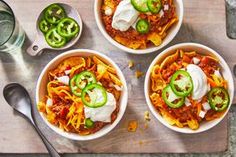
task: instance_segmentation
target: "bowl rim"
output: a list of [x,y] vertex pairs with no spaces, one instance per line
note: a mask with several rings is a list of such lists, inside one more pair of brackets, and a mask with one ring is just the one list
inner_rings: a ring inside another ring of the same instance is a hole
[[162,42],[163,43],[159,46],[156,46],[144,49],[137,49],[137,50],[129,48],[119,43],[112,38],[106,31],[103,25],[102,20],[101,21],[99,20],[100,16],[100,10],[97,9],[99,0],[95,0],[94,3],[94,10],[95,20],[98,27],[100,31],[106,39],[107,40],[113,45],[122,50],[128,53],[135,54],[146,54],[154,52],[159,50],[169,44],[175,37],[179,31],[183,22],[184,10],[184,8],[182,0],[175,0],[178,5],[180,13],[179,17],[178,22],[175,27],[172,31],[173,32],[169,32],[169,36],[170,35],[172,36],[168,38],[170,39],[164,43]]
[[[225,60],[221,57],[219,53],[216,52],[216,51],[209,47],[198,43],[188,42],[186,43],[180,43],[172,46],[164,50],[154,58],[154,59],[151,63],[147,71],[145,78],[144,86],[144,90],[146,102],[151,112],[158,121],[165,126],[170,129],[177,132],[181,133],[190,134],[194,134],[203,132],[208,130],[212,128],[221,122],[227,114],[232,104],[233,99],[234,95],[234,85],[232,73],[228,65]],[[149,90],[150,74],[153,66],[157,63],[159,59],[166,55],[166,53],[170,53],[170,52],[180,48],[183,47],[187,47],[185,46],[189,46],[206,50],[207,51],[214,55],[219,59],[221,63],[225,68],[226,72],[230,77],[228,79],[228,83],[230,87],[232,84],[231,91],[229,94],[230,96],[230,102],[228,107],[225,113],[219,118],[214,121],[214,123],[212,123],[205,128],[200,130],[200,126],[197,130],[186,129],[188,130],[186,130],[182,128],[178,128],[177,126],[173,126],[169,124],[164,119],[156,110],[152,104],[152,103],[149,97]]]
[[[108,125],[104,127],[96,133],[84,136],[78,134],[66,132],[48,122],[44,115],[36,109],[37,111],[40,115],[43,120],[47,125],[50,128],[58,134],[62,136],[72,140],[83,141],[93,140],[101,137],[107,134],[116,127],[123,117],[127,107],[128,101],[128,90],[126,80],[121,70],[115,62],[111,59],[105,55],[94,50],[86,49],[72,49],[74,50],[69,50],[59,55],[54,58],[48,63],[46,65],[41,72],[39,77],[38,77],[35,94],[36,94],[36,106],[40,100],[39,99],[39,93],[41,82],[45,73],[46,73],[51,66],[53,66],[57,60],[61,59],[61,60],[74,56],[84,56],[80,54],[83,53],[88,53],[91,55],[95,55],[104,60],[115,68],[119,77],[123,84],[123,93],[119,101],[120,105],[120,109],[118,115],[116,119],[113,123]],[[77,55],[75,54],[80,53]]]

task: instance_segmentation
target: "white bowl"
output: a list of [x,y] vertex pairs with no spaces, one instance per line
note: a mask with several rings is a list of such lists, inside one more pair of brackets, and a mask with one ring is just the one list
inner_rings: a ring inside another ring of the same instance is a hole
[[47,92],[46,89],[46,85],[48,82],[48,72],[53,69],[54,69],[65,59],[69,57],[76,56],[86,57],[87,56],[96,56],[103,61],[108,64],[115,68],[117,72],[117,74],[119,78],[123,84],[123,87],[119,103],[120,103],[120,110],[116,119],[112,124],[107,125],[97,132],[93,134],[82,136],[78,134],[73,133],[69,133],[62,130],[48,122],[44,115],[41,112],[40,114],[46,124],[53,130],[57,133],[69,139],[82,141],[95,139],[103,136],[109,132],[118,124],[122,117],[126,109],[128,97],[127,86],[125,78],[123,74],[119,68],[111,59],[104,55],[96,51],[87,49],[73,49],[75,50],[70,50],[56,57],[47,64],[41,73],[37,82],[36,93],[36,103],[38,104],[40,100],[42,100],[44,96],[45,96]]
[[175,2],[177,17],[178,15],[178,23],[169,29],[167,35],[160,46],[155,46],[149,47],[145,49],[137,49],[137,50],[129,48],[121,44],[116,41],[106,32],[101,16],[101,11],[102,0],[95,0],[94,3],[94,11],[96,22],[98,26],[99,29],[108,41],[115,46],[124,51],[127,52],[134,54],[145,54],[149,53],[154,52],[162,48],[172,41],[173,38],[175,37],[179,30],[181,26],[183,19],[183,17],[184,9],[182,0],[173,0],[174,4]]
[[[234,84],[232,75],[230,69],[223,58],[215,51],[212,49],[206,46],[200,44],[192,43],[182,43],[170,47],[162,52],[157,56],[156,57],[151,64],[146,74],[144,88],[144,90],[146,101],[152,113],[162,124],[171,129],[178,132],[191,134],[194,133],[199,133],[207,130],[215,126],[221,121],[222,121],[228,112],[232,103],[234,94]],[[182,49],[186,51],[190,51],[195,50],[199,53],[205,55],[210,55],[215,57],[219,59],[221,68],[221,70],[223,77],[227,79],[228,83],[228,90],[230,98],[230,103],[224,115],[217,119],[207,122],[206,121],[201,123],[199,128],[197,130],[193,130],[189,128],[186,127],[182,128],[168,124],[165,120],[159,113],[152,104],[152,103],[149,96],[150,80],[150,75],[152,67],[157,63],[163,61],[164,58],[174,53],[178,49]]]

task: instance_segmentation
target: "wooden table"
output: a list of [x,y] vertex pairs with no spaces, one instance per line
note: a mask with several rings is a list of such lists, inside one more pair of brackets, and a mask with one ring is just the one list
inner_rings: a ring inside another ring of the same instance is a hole
[[[151,121],[148,129],[144,130],[144,111],[148,110],[144,97],[143,88],[144,77],[137,79],[133,76],[136,69],[145,72],[153,59],[160,51],[147,55],[133,55],[123,52],[112,45],[103,37],[96,25],[93,10],[93,0],[53,0],[16,0],[7,0],[27,34],[27,39],[22,51],[11,56],[5,53],[0,53],[0,87],[1,91],[8,82],[19,82],[28,89],[33,100],[35,97],[35,88],[37,79],[43,67],[53,58],[62,52],[47,51],[39,57],[31,57],[25,53],[25,49],[35,37],[35,21],[40,11],[48,4],[54,2],[65,2],[77,8],[81,15],[84,23],[84,28],[81,39],[74,48],[85,48],[97,50],[111,57],[119,66],[125,75],[129,89],[129,101],[127,110],[123,118],[117,127],[107,135],[97,140],[82,142],[73,141],[59,136],[45,125],[34,107],[34,111],[39,127],[60,153],[164,153],[173,152],[177,153],[192,152],[216,152],[228,150],[228,121],[227,116],[219,125],[208,131],[200,134],[190,135],[186,135],[174,132],[165,127],[151,116]],[[195,42],[204,44],[214,49],[222,55],[229,65],[232,70],[236,57],[235,49],[236,47],[236,42],[227,38],[225,27],[225,6],[223,0],[184,0],[184,7],[185,11],[184,20],[181,30],[176,37],[167,47],[177,43],[186,42]],[[28,122],[22,118],[10,108],[1,95],[0,100],[0,153],[46,153],[46,150],[38,136]],[[131,133],[127,131],[127,124],[129,120],[138,120],[139,126],[135,133]],[[135,60],[136,66],[134,70],[130,70],[127,66],[129,60]],[[236,99],[234,97],[234,104]]]

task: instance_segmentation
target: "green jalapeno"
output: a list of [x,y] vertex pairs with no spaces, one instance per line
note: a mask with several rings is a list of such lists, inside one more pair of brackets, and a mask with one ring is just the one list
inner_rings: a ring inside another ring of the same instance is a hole
[[107,95],[106,91],[101,85],[94,83],[92,84],[90,84],[85,87],[82,91],[81,96],[82,101],[87,107],[96,108],[101,107],[105,105],[107,101]]
[[47,21],[48,22],[52,24],[56,24],[59,23],[60,20],[66,17],[66,12],[65,14],[64,8],[57,4],[52,4],[48,6],[44,11],[44,17]]
[[136,30],[141,34],[145,34],[149,32],[149,26],[150,28],[149,23],[148,21],[144,19],[140,19],[137,23],[136,26]]
[[76,82],[76,86],[81,89],[86,88],[84,87],[92,83],[96,83],[97,82],[96,79],[95,75],[91,72],[87,71],[84,71],[82,72],[77,75]]
[[208,98],[209,103],[212,109],[216,111],[221,111],[225,110],[228,106],[230,101],[229,95],[226,89],[222,87],[215,87],[213,88],[209,91],[209,92],[207,96]]
[[170,85],[174,93],[179,96],[185,96],[185,97],[189,95],[192,91],[193,90],[193,86],[192,79],[188,72],[187,72],[183,70],[179,70],[177,71],[173,74],[171,78]]
[[46,34],[45,38],[47,42],[50,46],[54,48],[58,48],[63,47],[66,43],[66,38],[63,37],[59,35],[56,28],[52,28],[54,29],[49,30]]
[[86,118],[85,121],[85,127],[88,128],[93,128],[94,127],[94,123],[90,118]]
[[44,19],[42,19],[39,24],[39,26],[40,30],[44,33],[46,33],[55,26],[53,26],[53,25],[49,23]]
[[80,29],[79,25],[78,24],[74,19],[68,17],[63,19],[58,23],[57,28],[57,30],[60,35],[64,37],[69,38],[73,37],[77,35]]
[[177,108],[181,107],[184,103],[185,99],[185,97],[177,96],[172,90],[170,86],[171,85],[167,85],[163,90],[162,93],[162,97],[164,101],[169,107],[173,108]]
[[149,11],[149,9],[147,5],[147,0],[131,0],[131,3],[136,10],[140,12],[143,12],[144,13]]
[[159,10],[160,12],[162,6],[161,1],[162,0],[147,0],[147,5],[150,12],[155,14],[158,13],[159,13]]
[[76,85],[76,80],[78,76],[78,74],[74,76],[73,75],[72,80],[71,78],[69,83],[71,91],[74,95],[75,95],[80,97],[81,95],[82,90]]

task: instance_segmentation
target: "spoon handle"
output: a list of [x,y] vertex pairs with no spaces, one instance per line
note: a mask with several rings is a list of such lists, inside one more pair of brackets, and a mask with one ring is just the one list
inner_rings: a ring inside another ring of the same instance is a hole
[[33,123],[35,122],[31,122],[38,134],[41,138],[47,149],[51,157],[60,157],[59,153],[56,151],[56,150],[50,143],[42,133],[38,127]]

